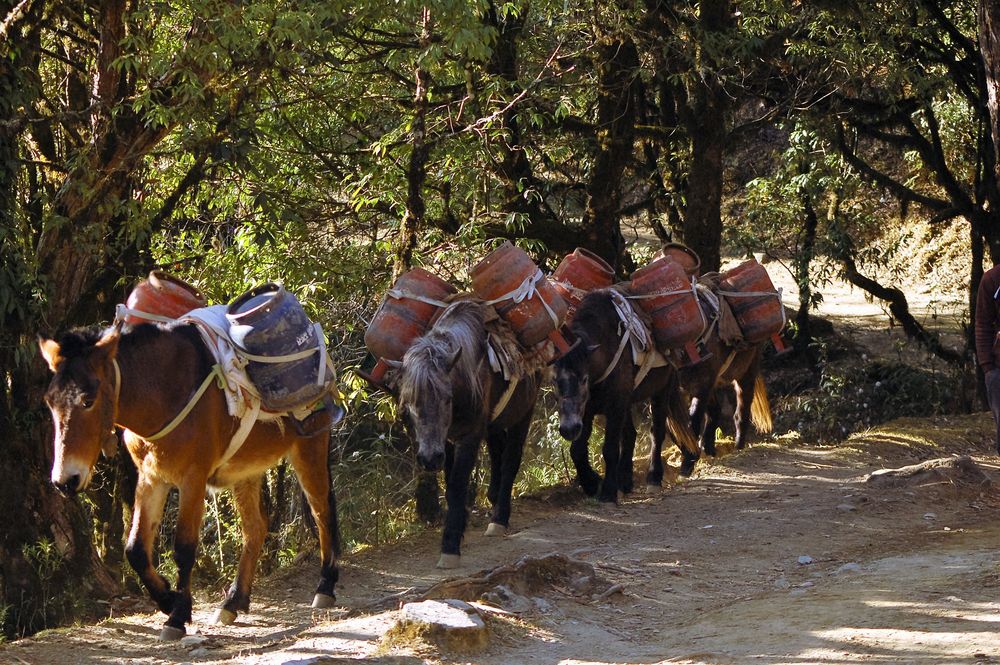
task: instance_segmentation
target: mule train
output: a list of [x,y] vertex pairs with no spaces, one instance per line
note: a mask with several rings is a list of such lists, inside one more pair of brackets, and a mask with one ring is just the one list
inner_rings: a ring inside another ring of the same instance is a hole
[[[662,450],[668,431],[682,452],[681,475],[690,475],[701,453],[713,454],[719,387],[732,384],[737,392],[736,446],[744,447],[749,418],[764,431],[770,424],[766,392],[759,373],[764,329],[775,332],[775,306],[780,307],[779,292],[759,287],[734,294],[753,296],[732,310],[768,312],[766,325],[743,339],[725,338],[717,317],[730,312],[723,307],[710,311],[685,273],[666,255],[644,270],[645,290],[612,285],[613,271],[591,254],[576,252],[557,269],[553,285],[522,251],[506,242],[473,270],[472,293],[465,294],[420,268],[404,274],[390,291],[366,334],[366,344],[379,361],[368,381],[396,397],[398,414],[415,443],[417,462],[428,471],[444,470],[446,508],[438,567],[460,566],[471,475],[484,439],[490,459],[490,536],[505,534],[510,524],[512,490],[542,382],[551,374],[559,398],[560,432],[567,440],[582,490],[609,503],[632,489],[635,431],[630,405],[649,401],[652,412],[652,442],[647,484],[659,486],[663,476]],[[54,375],[45,397],[55,426],[52,480],[67,495],[86,490],[102,447],[114,442],[113,429],[123,428],[125,445],[140,474],[126,556],[161,611],[168,615],[160,637],[178,640],[191,620],[191,575],[204,512],[206,487],[233,488],[244,540],[237,575],[214,619],[226,625],[248,610],[253,574],[267,531],[260,504],[262,473],[287,455],[298,477],[317,524],[322,564],[313,607],[332,606],[338,577],[338,527],[328,462],[330,430],[342,412],[328,397],[335,389],[325,371],[328,361],[320,330],[298,329],[291,336],[300,346],[262,355],[244,348],[254,326],[212,324],[202,308],[147,315],[158,323],[140,323],[127,317],[109,328],[71,331],[55,339],[39,336],[40,349]],[[174,587],[153,568],[153,548],[170,487],[180,490],[174,553],[179,575]],[[605,415],[604,478],[590,467],[588,448],[594,417]],[[268,406],[269,385],[280,392],[296,381],[306,397]],[[259,377],[233,376],[229,352],[258,369]],[[271,313],[256,294],[247,311]],[[597,264],[597,273],[572,268]],[[715,286],[715,299],[726,290]]]

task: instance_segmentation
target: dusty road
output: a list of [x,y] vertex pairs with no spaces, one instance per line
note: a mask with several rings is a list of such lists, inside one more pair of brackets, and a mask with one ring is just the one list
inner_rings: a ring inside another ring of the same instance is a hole
[[[990,445],[991,422],[987,413],[967,417],[897,421],[835,447],[817,447],[790,440],[760,444],[700,466],[694,477],[659,493],[631,496],[618,506],[598,505],[569,488],[516,502],[511,535],[500,540],[483,536],[484,515],[475,516],[464,549],[464,567],[447,575],[434,569],[438,537],[435,531],[394,546],[355,555],[345,561],[340,592],[343,611],[315,612],[306,607],[317,572],[312,561],[260,584],[252,611],[231,628],[209,625],[211,602],[198,605],[193,632],[206,639],[195,645],[163,644],[155,639],[162,618],[150,612],[116,615],[97,625],[62,629],[0,649],[0,663],[75,663],[346,663],[362,657],[366,662],[587,663],[981,663],[1000,662],[1000,503],[997,492],[955,482],[913,481],[894,488],[876,488],[865,482],[866,473],[958,453],[970,453],[996,482],[1000,477]],[[475,654],[444,654],[426,645],[385,645],[379,641],[393,619],[394,595],[414,597],[445,577],[460,577],[557,551],[593,565],[605,584],[621,585],[622,591],[602,598],[575,591],[566,583],[526,580],[510,615],[489,615],[490,647]]]

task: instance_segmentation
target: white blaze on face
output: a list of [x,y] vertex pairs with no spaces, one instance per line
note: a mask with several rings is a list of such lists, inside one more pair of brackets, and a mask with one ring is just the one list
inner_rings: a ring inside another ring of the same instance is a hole
[[51,480],[54,484],[63,485],[71,478],[79,476],[79,483],[76,489],[81,490],[85,489],[89,483],[91,475],[90,465],[73,456],[67,456],[67,449],[65,443],[65,434],[68,430],[71,413],[65,413],[54,409],[50,409],[53,418],[54,432],[54,446],[53,465],[51,473]]

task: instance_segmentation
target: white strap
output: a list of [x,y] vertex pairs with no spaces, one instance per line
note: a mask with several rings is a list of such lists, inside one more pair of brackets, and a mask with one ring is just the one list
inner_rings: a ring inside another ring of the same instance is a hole
[[607,367],[602,375],[593,383],[596,385],[604,381],[618,365],[624,351],[628,343],[630,335],[627,328],[623,330],[622,324],[619,324],[619,329],[621,336],[621,341],[615,354],[612,360]]
[[535,273],[525,278],[518,287],[506,294],[485,303],[489,305],[493,305],[506,300],[511,300],[516,304],[520,303],[525,300],[529,300],[537,295],[539,300],[550,317],[556,329],[561,325],[558,317],[541,295],[537,292],[537,284],[546,278],[540,269],[536,269]]
[[231,459],[240,449],[245,442],[258,419],[261,407],[261,401],[258,399],[253,399],[240,421],[239,427],[233,436],[227,448],[215,465],[212,471],[213,473]]
[[774,297],[778,298],[782,317],[782,329],[787,323],[787,315],[784,307],[781,303],[783,288],[779,287],[774,291],[745,291],[741,292],[733,291],[718,291],[718,295],[728,298],[755,297]]
[[448,303],[417,294],[414,294],[404,290],[398,289],[389,289],[387,292],[387,297],[391,297],[398,300],[407,299],[413,300],[440,307],[447,307]]
[[492,422],[496,420],[506,407],[519,383],[519,377],[516,377],[510,380],[507,388],[498,401],[491,413],[490,421]]
[[173,318],[154,314],[130,308],[121,303],[116,305],[114,324],[124,320],[128,316],[145,319],[157,322],[171,322],[177,320]]

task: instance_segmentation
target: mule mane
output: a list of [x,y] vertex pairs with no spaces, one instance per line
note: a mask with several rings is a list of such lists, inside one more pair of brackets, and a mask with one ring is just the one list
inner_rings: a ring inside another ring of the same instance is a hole
[[589,293],[583,298],[574,315],[569,327],[578,343],[567,353],[560,357],[555,363],[556,367],[569,368],[585,367],[591,354],[590,345],[604,342],[610,326],[617,328],[619,318],[608,290],[600,289]]
[[453,369],[458,373],[461,382],[468,391],[473,404],[478,405],[482,403],[483,389],[478,373],[483,354],[486,335],[482,303],[474,301],[459,301],[449,306],[439,318],[430,331],[416,341],[404,355],[399,390],[400,404],[412,403],[418,395],[423,399],[436,399],[446,393],[450,379],[448,363],[455,351],[460,348],[461,352]]

